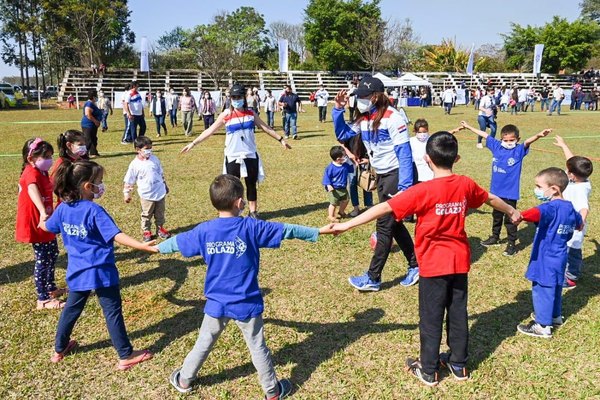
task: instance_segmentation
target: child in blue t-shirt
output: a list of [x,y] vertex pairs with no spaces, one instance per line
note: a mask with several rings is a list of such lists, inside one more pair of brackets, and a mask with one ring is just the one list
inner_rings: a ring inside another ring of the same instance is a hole
[[77,341],[69,339],[74,327],[92,291],[95,291],[103,311],[111,340],[119,356],[117,369],[126,370],[137,364],[152,358],[152,353],[146,350],[134,351],[127,334],[123,317],[118,272],[115,264],[114,241],[133,248],[149,252],[158,252],[152,245],[156,242],[141,243],[122,233],[113,220],[101,206],[95,204],[93,200],[101,197],[104,192],[103,175],[105,170],[95,162],[83,160],[72,163],[66,159],[54,174],[55,191],[62,201],[48,220],[41,224],[42,229],[57,234],[61,234],[68,256],[66,279],[69,290],[69,296],[59,320],[55,342],[55,352],[50,361],[56,363],[62,361],[66,355],[76,347]]
[[348,203],[348,192],[347,188],[348,180],[348,176],[354,172],[353,166],[346,162],[345,149],[340,145],[334,146],[330,149],[330,156],[333,161],[325,168],[322,183],[325,187],[328,193],[329,204],[328,211],[328,220],[331,222],[340,222],[336,214],[336,210],[339,206],[339,213],[340,217],[345,217],[345,210]]
[[[505,202],[515,208],[520,197],[520,179],[523,159],[529,152],[530,145],[539,139],[548,135],[552,130],[546,129],[529,138],[522,144],[518,143],[520,139],[518,127],[511,124],[505,125],[501,130],[499,141],[485,132],[468,125],[465,121],[461,121],[461,125],[467,129],[486,139],[486,147],[492,152],[492,172],[490,188],[490,193],[499,197]],[[516,254],[517,226],[501,212],[493,210],[492,236],[480,243],[486,247],[499,245],[499,239],[503,221],[507,231],[508,243],[503,255],[512,256]]]
[[219,213],[218,218],[197,225],[194,229],[177,235],[161,243],[158,248],[161,254],[179,251],[185,257],[202,256],[207,265],[204,293],[207,299],[204,310],[204,316],[196,344],[184,360],[182,367],[175,370],[170,377],[170,382],[180,393],[190,392],[198,372],[207,358],[214,344],[230,320],[234,321],[243,334],[252,356],[252,361],[258,372],[260,382],[267,399],[280,399],[290,393],[292,386],[287,379],[277,380],[271,354],[264,340],[262,312],[264,308],[262,295],[258,283],[260,248],[278,248],[283,240],[295,238],[315,242],[320,233],[332,233],[328,227],[318,229],[240,217],[246,203],[243,197],[244,190],[240,179],[231,175],[220,175],[214,179],[210,187],[210,200]]
[[553,337],[551,328],[562,324],[562,289],[567,261],[567,243],[572,237],[575,230],[581,230],[583,223],[581,216],[574,208],[571,202],[563,199],[562,193],[567,187],[569,179],[566,173],[561,169],[553,167],[540,171],[535,178],[535,197],[544,203],[522,213],[523,220],[536,223],[537,227],[528,268],[525,277],[532,282],[532,296],[534,312],[533,319],[527,324],[518,324],[518,332],[536,337],[545,338]]

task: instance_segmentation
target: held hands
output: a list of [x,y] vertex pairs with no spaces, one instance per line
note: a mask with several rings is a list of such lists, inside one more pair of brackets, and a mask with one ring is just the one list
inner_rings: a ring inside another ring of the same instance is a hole
[[521,223],[523,219],[521,214],[518,210],[513,208],[509,215],[513,224],[517,225]]
[[464,120],[460,122],[460,125],[462,129],[467,129],[471,130],[472,129],[469,124],[465,121]]
[[336,235],[337,233],[332,228],[333,224],[330,224],[319,228],[319,233],[322,234],[332,234]]
[[346,104],[347,104],[348,100],[347,90],[340,90],[337,94],[334,99],[336,108],[341,109],[345,108]]
[[347,224],[348,223],[333,223],[335,224],[330,224],[327,229],[330,229],[332,234],[337,235],[338,235],[350,229]]
[[148,242],[141,242],[140,250],[145,251],[149,253],[157,253],[159,252],[156,239]]

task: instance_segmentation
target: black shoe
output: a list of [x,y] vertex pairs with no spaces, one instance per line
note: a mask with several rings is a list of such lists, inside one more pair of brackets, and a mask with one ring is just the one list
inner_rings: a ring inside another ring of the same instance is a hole
[[[277,382],[279,391],[279,394],[275,397],[273,398],[279,399],[277,400],[282,399],[286,397],[292,392],[293,388],[293,387],[291,383],[288,379],[282,379]],[[264,399],[267,399],[266,395]]]
[[469,376],[466,368],[453,365],[449,362],[450,353],[440,353],[440,364],[444,367],[448,369],[455,379],[461,381],[468,380]]
[[482,243],[480,244],[486,247],[494,246],[498,246],[499,244],[499,238],[494,236],[490,236],[487,240],[479,242]]
[[253,211],[249,212],[248,216],[251,218],[256,219],[260,219],[259,215],[257,211]]
[[517,249],[514,243],[511,243],[509,242],[504,252],[503,253],[504,256],[513,256],[517,253]]
[[428,374],[423,372],[421,364],[418,359],[407,358],[406,363],[405,370],[410,373],[417,377],[421,382],[428,386],[435,386],[439,383],[437,371],[432,374]]

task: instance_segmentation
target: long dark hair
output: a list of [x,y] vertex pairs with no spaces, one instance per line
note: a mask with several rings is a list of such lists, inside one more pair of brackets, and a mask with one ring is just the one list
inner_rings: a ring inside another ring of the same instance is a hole
[[83,184],[87,182],[91,182],[95,181],[97,177],[103,174],[104,168],[95,162],[87,160],[81,160],[74,162],[65,159],[63,163],[58,167],[54,175],[54,192],[62,201],[67,203],[81,200],[81,189]]
[[49,153],[53,155],[54,150],[51,144],[47,142],[40,138],[32,138],[26,141],[22,149],[22,160],[23,158],[22,172],[29,163],[28,157],[38,157],[43,156]]
[[[76,142],[85,143],[85,138],[82,132],[77,130],[70,129],[60,134],[57,138],[57,145],[59,152],[59,156],[62,158],[73,158],[73,154],[69,150],[66,143],[74,143]],[[86,158],[85,156],[82,158]]]
[[[384,115],[390,105],[389,97],[385,93],[381,92],[375,92],[371,97],[371,98],[375,97],[375,101],[373,104],[377,109],[376,115],[373,121],[372,128],[372,132],[377,133],[379,126]],[[368,116],[369,110],[365,113],[361,113],[356,106],[354,116],[354,124],[358,123],[363,117]]]

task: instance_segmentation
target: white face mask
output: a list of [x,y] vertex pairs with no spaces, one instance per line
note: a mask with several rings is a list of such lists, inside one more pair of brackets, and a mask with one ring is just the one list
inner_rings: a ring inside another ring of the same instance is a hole
[[501,146],[506,149],[514,149],[516,147],[517,143],[515,142],[507,142],[501,141]]
[[94,199],[98,199],[102,197],[102,196],[105,192],[105,187],[104,183],[99,183],[101,184],[92,184],[92,185],[97,187],[98,188],[98,192],[95,192],[93,193]]
[[145,158],[148,159],[149,159],[152,154],[152,149],[142,149],[142,153]]
[[420,132],[416,133],[416,135],[417,139],[421,142],[425,142],[427,141],[429,137],[429,133],[427,132]]
[[357,107],[360,113],[365,113],[369,111],[372,108],[373,104],[370,99],[357,99]]

